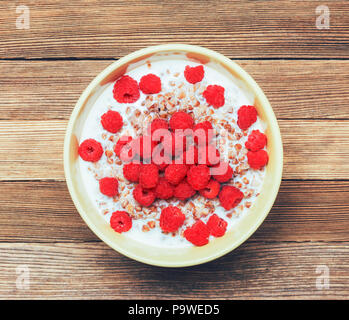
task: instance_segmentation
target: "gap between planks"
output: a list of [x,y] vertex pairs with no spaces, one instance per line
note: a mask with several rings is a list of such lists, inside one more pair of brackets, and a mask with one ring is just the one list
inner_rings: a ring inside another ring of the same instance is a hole
[[[277,198],[271,211],[259,229],[249,240],[253,242],[338,242],[349,241],[349,218],[348,214],[349,206],[349,181],[343,181],[287,181],[283,181],[280,188]],[[71,199],[65,182],[49,181],[21,181],[0,182],[0,242],[83,242],[98,241],[97,237],[88,228],[77,212]],[[19,212],[22,214],[20,222],[12,217]],[[21,202],[17,201],[20,194]]]
[[205,46],[229,56],[237,56],[246,58],[263,57],[288,57],[291,52],[294,57],[320,57],[347,58],[349,44],[347,19],[349,8],[347,1],[328,0],[326,4],[330,9],[330,29],[318,30],[315,23],[318,16],[315,9],[322,3],[318,1],[295,1],[289,0],[248,2],[241,0],[230,1],[218,0],[207,0],[203,6],[201,1],[172,0],[158,1],[157,0],[124,2],[103,2],[95,0],[85,1],[52,1],[36,0],[28,4],[30,11],[30,30],[16,29],[15,22],[19,15],[16,11],[16,5],[11,1],[0,1],[0,32],[1,36],[0,57],[7,58],[86,57],[120,57],[135,50],[152,45],[172,43],[184,43]]
[[[342,71],[349,69],[349,61],[246,61],[236,60],[245,70],[251,74],[264,91],[270,102],[278,119],[349,119],[349,90],[348,92],[349,75]],[[90,81],[113,61],[0,61],[0,107],[1,113],[0,118],[4,120],[50,120],[57,119],[64,120],[68,119],[77,100]]]
[[[122,256],[102,243],[29,244],[25,243],[0,244],[0,298],[73,298],[120,299],[124,298],[143,299],[227,299],[286,298],[290,299],[299,298],[346,299],[349,295],[349,280],[348,276],[349,266],[349,243],[336,244],[310,243],[256,243],[246,242],[232,252],[214,261],[199,266],[169,269],[145,265]],[[26,290],[16,289],[17,266],[27,266],[30,277],[30,288]],[[330,288],[326,290],[317,290],[316,280],[319,275],[317,267],[326,265],[330,275]]]
[[[13,58],[0,58],[0,62],[3,61],[24,61],[22,62],[39,61],[45,62],[49,61],[51,62],[58,61],[107,61],[114,62],[119,60],[121,58],[107,57],[91,57],[85,56],[87,57],[61,57],[43,58],[45,57],[39,58],[27,58],[23,57]],[[348,61],[349,57],[339,58],[335,58],[327,57],[329,58],[305,57],[294,57],[290,56],[282,57],[259,57],[247,58],[241,57],[235,56],[237,57],[232,57],[226,56],[230,59],[236,61],[240,60],[243,61]]]
[[[284,169],[283,178],[288,179],[297,179],[306,180],[310,179],[331,180],[344,180],[349,178],[349,121],[313,121],[279,120],[284,147]],[[0,121],[0,167],[0,180],[64,180],[63,163],[63,143],[67,121],[51,120],[47,121]]]

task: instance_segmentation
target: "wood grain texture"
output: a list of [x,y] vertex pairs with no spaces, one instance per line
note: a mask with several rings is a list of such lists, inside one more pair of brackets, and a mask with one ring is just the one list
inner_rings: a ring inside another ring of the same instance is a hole
[[67,123],[66,121],[53,121],[0,121],[0,144],[2,147],[0,150],[0,180],[12,180],[53,179],[64,179],[63,164],[63,144],[65,128]]
[[[340,180],[349,179],[349,121],[305,120],[301,121],[289,120],[279,120],[284,147],[284,179],[335,179]],[[0,180],[21,180],[46,179],[64,180],[63,163],[63,142],[67,121],[51,120],[49,121],[0,121],[0,167]]]
[[[271,103],[278,119],[293,119],[297,118],[308,119],[349,119],[349,74],[343,71],[349,69],[349,61],[291,61],[287,60],[261,61],[250,61],[236,60],[244,69],[251,74],[264,91]],[[113,61],[0,61],[0,120],[41,120],[68,119],[77,100],[80,95],[94,77]]]
[[[348,214],[349,206],[349,181],[330,181],[325,183],[321,181],[283,181],[276,201],[270,213],[265,221],[255,234],[248,240],[256,242],[295,241],[349,241],[349,218]],[[73,204],[67,189],[65,182],[50,181],[0,182],[0,242],[50,242],[99,241],[97,237],[92,233],[80,217]]]
[[[164,1],[148,0],[106,1],[29,0],[23,2],[6,0],[0,2],[0,273],[0,299],[19,298],[104,299],[255,299],[264,298],[285,299],[349,299],[349,94],[348,90],[349,48],[349,2],[345,0],[267,1],[192,0]],[[276,201],[265,222],[249,240],[229,254],[213,262],[199,266],[171,270],[144,265],[120,255],[99,240],[81,219],[70,198],[64,179],[62,158],[64,133],[72,109],[79,96],[93,78],[109,64],[128,53],[147,46],[166,43],[185,43],[204,46],[222,53],[236,61],[255,78],[268,97],[278,118],[283,139],[285,156],[283,181]],[[24,4],[30,9],[30,30],[16,30],[16,6]],[[317,6],[326,4],[330,10],[330,29],[318,30],[315,25]],[[316,289],[317,266],[326,265],[330,272],[330,290]],[[28,266],[30,273],[30,290],[21,290],[16,287],[18,266]]]
[[147,46],[172,42],[200,45],[216,50],[232,58],[301,57],[349,58],[348,20],[349,12],[349,3],[345,0],[338,1],[332,0],[325,1],[330,10],[330,29],[318,30],[315,25],[316,17],[316,7],[325,3],[316,0],[306,1],[281,0],[273,1],[242,1],[214,0],[204,1],[168,0],[159,2],[155,0],[103,1],[93,0],[87,1],[29,0],[24,3],[30,8],[30,30],[16,29],[16,20],[20,13],[16,14],[16,6],[22,4],[8,0],[0,2],[0,31],[1,37],[0,58],[59,58],[63,57],[106,58],[120,57],[135,50]]
[[291,121],[283,120],[279,122],[283,141],[284,153],[284,169],[283,178],[288,179],[349,179],[349,165],[347,168],[347,164],[349,153],[349,121],[330,121],[326,120],[320,121]]
[[[349,243],[334,244],[318,243],[255,243],[247,242],[231,253],[213,262],[191,268],[168,269],[143,265],[120,255],[102,243],[33,244],[29,243],[10,244],[6,243],[0,244],[0,298],[44,298],[124,299],[235,299],[239,298],[250,299],[266,298],[285,299],[308,299],[312,298],[321,299],[348,299]],[[30,290],[20,290],[16,289],[16,267],[25,265],[30,269]],[[317,267],[325,264],[330,270],[330,289],[320,290],[316,289]]]

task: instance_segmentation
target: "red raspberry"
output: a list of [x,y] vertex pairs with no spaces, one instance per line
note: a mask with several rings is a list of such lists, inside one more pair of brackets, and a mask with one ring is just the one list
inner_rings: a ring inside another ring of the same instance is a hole
[[177,132],[172,133],[172,156],[175,157],[179,156],[186,150],[187,142],[187,137],[184,133],[180,131],[175,131]]
[[224,185],[219,195],[219,198],[221,206],[227,210],[229,210],[235,207],[240,203],[244,196],[242,192],[237,188],[233,186]]
[[257,119],[257,111],[254,106],[249,105],[245,105],[240,107],[237,113],[238,113],[238,119],[237,123],[241,130],[247,130]]
[[175,232],[182,226],[184,222],[186,217],[185,216],[179,208],[173,206],[169,206],[169,207],[163,209],[160,216],[160,225],[161,229],[165,232]]
[[172,162],[172,158],[164,152],[164,147],[160,144],[154,148],[154,149],[152,157],[152,163],[153,163],[159,167],[157,168],[161,171],[164,171],[168,165]]
[[204,69],[202,65],[201,65],[194,67],[186,66],[185,68],[184,75],[186,79],[189,83],[194,84],[198,82],[202,81],[202,80],[204,76]]
[[140,155],[144,160],[144,158],[148,159],[151,158],[152,155],[155,147],[156,147],[157,143],[156,141],[153,141],[151,136],[141,136],[140,139]]
[[131,76],[124,75],[118,79],[114,85],[113,91],[113,95],[116,101],[120,103],[133,103],[137,101],[139,99],[140,95],[139,89],[137,81],[130,77]]
[[181,182],[175,187],[174,192],[174,196],[180,200],[185,200],[192,197],[196,192],[187,181],[184,180]]
[[132,137],[130,136],[122,136],[118,141],[115,146],[114,149],[115,154],[120,158],[124,146],[125,146],[125,150],[124,150],[126,153],[128,149],[129,151],[129,152],[124,154],[128,154],[131,158],[132,151],[130,149],[130,142],[132,141]]
[[142,206],[148,207],[155,201],[156,197],[155,191],[152,189],[145,189],[139,184],[138,184],[133,191],[133,196],[136,201]]
[[178,129],[183,129],[181,130],[189,129],[193,128],[194,124],[194,121],[192,117],[187,113],[183,111],[176,111],[172,116],[169,122],[170,128],[174,131]]
[[210,232],[210,234],[214,236],[215,237],[221,237],[225,234],[228,223],[223,219],[218,216],[219,215],[213,214],[209,219],[206,225]]
[[211,171],[214,178],[216,180],[221,183],[223,183],[229,181],[232,177],[234,172],[230,165],[227,162],[221,161],[218,165],[214,166]]
[[[148,127],[148,132],[151,131],[152,131],[152,136],[153,140],[159,143],[161,142],[164,144],[171,144],[172,138],[172,132],[169,131],[168,128],[157,128],[154,130],[151,129],[151,127]],[[161,126],[158,124],[156,124],[156,126]],[[164,126],[164,124],[160,124],[163,126]]]
[[205,245],[209,242],[208,237],[209,239],[209,231],[206,225],[203,221],[199,220],[198,220],[195,224],[185,230],[183,236],[190,242],[196,246],[201,246]]
[[188,171],[187,176],[188,183],[192,186],[194,190],[200,190],[204,188],[208,185],[210,178],[210,170],[206,165],[202,165],[198,164],[200,165],[192,165]]
[[168,129],[162,128],[155,130],[152,135],[152,139],[158,144],[161,143],[164,145],[168,146],[168,151],[166,148],[166,152],[171,152],[170,151],[171,149],[170,147],[172,143],[172,131],[171,133]]
[[78,149],[78,152],[81,158],[86,161],[92,162],[96,162],[102,157],[103,153],[103,149],[101,144],[95,140],[93,139],[87,139],[81,143]]
[[184,151],[186,150],[187,144],[187,137],[183,132],[182,130],[177,130],[176,132],[172,132],[165,136],[163,141],[162,142],[164,146],[165,152],[169,157],[176,157],[181,156]]
[[214,135],[213,133],[213,129],[212,125],[209,121],[205,121],[195,125],[193,129],[194,139],[195,143],[199,145],[207,145],[212,139]]
[[150,189],[156,187],[157,184],[159,179],[159,171],[158,167],[154,164],[143,164],[140,169],[139,178],[139,182],[142,187],[146,189]]
[[139,180],[140,170],[142,165],[140,163],[130,162],[132,163],[125,164],[123,168],[123,174],[125,178],[129,181],[134,182],[138,182]]
[[164,177],[160,177],[159,180],[159,181],[155,189],[156,196],[157,198],[166,200],[172,197],[174,193],[174,188]]
[[260,150],[255,152],[249,151],[248,150],[247,156],[248,160],[248,164],[249,164],[251,168],[256,169],[260,169],[265,166],[268,162],[269,159],[268,154],[265,150]]
[[205,188],[200,190],[199,191],[201,195],[208,199],[212,199],[216,198],[219,193],[220,189],[220,185],[219,182],[215,181],[216,180],[211,179]]
[[159,93],[161,90],[161,81],[159,77],[153,74],[147,74],[140,79],[139,87],[141,91],[145,94],[152,94]]
[[122,128],[123,124],[123,119],[119,113],[120,112],[109,110],[101,116],[101,123],[104,129],[112,133],[116,133]]
[[178,185],[185,177],[187,173],[188,167],[187,169],[187,165],[183,164],[179,164],[174,163],[170,164],[169,164],[165,170],[165,177],[167,181],[173,185]]
[[110,224],[113,229],[117,232],[119,233],[126,232],[131,229],[132,225],[132,220],[128,213],[124,211],[117,211],[113,212],[111,217],[110,220]]
[[192,145],[180,156],[179,160],[176,160],[176,163],[181,163],[189,165],[197,164],[198,162],[198,148]]
[[267,143],[267,139],[266,135],[262,133],[258,130],[253,130],[249,136],[248,135],[248,139],[245,144],[246,148],[251,151],[257,151],[264,148],[265,147]]
[[215,108],[218,108],[223,106],[225,102],[224,94],[225,90],[222,86],[216,85],[209,85],[203,93],[203,95],[209,105],[211,105]]
[[155,141],[153,141],[151,136],[141,136],[137,138],[132,140],[131,145],[132,150],[133,148],[134,153],[137,153],[141,158],[146,159],[150,159],[157,144]]
[[110,177],[106,177],[99,180],[99,188],[101,193],[107,196],[112,197],[113,197],[119,194],[118,189],[118,181],[116,178]]
[[220,161],[220,153],[216,147],[211,144],[207,145],[205,145],[199,146],[198,151],[198,163],[201,164],[205,164],[209,166],[217,165]]
[[161,129],[168,130],[168,123],[167,121],[163,119],[157,118],[152,121],[147,130],[149,135],[152,135],[156,130]]

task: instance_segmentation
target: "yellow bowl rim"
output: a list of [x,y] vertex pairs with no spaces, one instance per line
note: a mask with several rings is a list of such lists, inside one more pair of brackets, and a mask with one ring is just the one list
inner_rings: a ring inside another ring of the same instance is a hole
[[[90,83],[80,96],[71,114],[66,130],[64,145],[64,172],[69,192],[76,208],[82,218],[95,235],[112,248],[118,252],[130,258],[143,263],[156,266],[167,267],[185,267],[192,266],[208,262],[216,259],[232,251],[248,239],[258,228],[263,222],[269,213],[275,201],[281,183],[283,166],[283,150],[280,130],[273,110],[267,98],[260,87],[250,75],[241,67],[236,63],[218,52],[199,46],[183,44],[165,44],[163,45],[152,46],[135,51],[119,59],[111,64],[98,74]],[[275,180],[273,185],[269,192],[270,196],[265,206],[264,214],[260,216],[252,228],[239,241],[212,255],[191,261],[172,263],[165,261],[160,263],[151,259],[134,255],[123,249],[101,233],[90,220],[87,213],[84,211],[79,202],[71,180],[70,170],[69,153],[70,149],[69,144],[73,131],[74,126],[78,117],[80,110],[92,92],[106,76],[118,68],[133,60],[144,56],[168,51],[179,51],[195,53],[201,55],[206,56],[225,65],[230,67],[235,72],[247,83],[261,103],[276,136],[275,137],[275,146],[279,151],[278,156],[279,160],[273,170],[275,174]]]

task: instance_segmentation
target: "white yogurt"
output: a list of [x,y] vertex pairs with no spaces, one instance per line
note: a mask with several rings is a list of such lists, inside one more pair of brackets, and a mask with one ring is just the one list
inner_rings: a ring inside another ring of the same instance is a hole
[[[144,61],[130,67],[126,74],[139,81],[142,76],[151,73],[158,75],[161,79],[162,85],[162,94],[174,91],[178,93],[184,91],[188,97],[193,95],[200,103],[200,107],[195,107],[193,113],[196,123],[201,121],[213,111],[212,118],[221,120],[225,119],[235,130],[235,134],[242,133],[236,124],[237,118],[237,111],[240,106],[253,104],[253,96],[249,95],[246,90],[241,89],[238,81],[225,71],[210,63],[204,66],[205,76],[198,90],[194,93],[194,86],[185,80],[183,72],[186,66],[198,66],[198,63],[184,59],[184,57],[176,55],[161,58],[154,58],[150,67]],[[143,118],[143,112],[148,109],[150,102],[145,100],[147,96],[140,91],[140,97],[137,102],[130,104],[120,104],[113,97],[113,89],[114,83],[105,86],[104,90],[95,103],[84,124],[80,143],[86,139],[92,138],[102,143],[104,150],[113,150],[116,142],[120,136],[125,135],[138,136],[141,129],[135,130],[131,123],[135,119],[134,110],[140,110]],[[139,205],[134,201],[132,194],[134,184],[127,184],[123,181],[119,181],[119,190],[124,185],[124,189],[120,194],[118,201],[100,193],[98,180],[103,177],[110,176],[115,176],[123,180],[122,165],[115,164],[116,156],[112,155],[113,165],[108,162],[105,153],[97,163],[84,162],[80,157],[79,162],[88,197],[92,199],[97,209],[104,217],[108,223],[113,212],[118,210],[125,211],[122,205],[126,200],[133,209]],[[265,170],[256,170],[248,169],[243,176],[237,175],[229,184],[241,183],[241,191],[246,193],[252,189],[252,195],[244,198],[237,208],[231,212],[232,217],[228,219],[226,210],[220,206],[218,200],[210,201],[201,197],[193,201],[200,212],[205,210],[204,205],[208,202],[215,205],[214,212],[228,222],[227,230],[233,229],[239,219],[250,210],[245,206],[249,201],[252,205],[259,192],[265,175]],[[180,235],[183,226],[176,235],[162,233],[158,222],[161,211],[159,207],[157,212],[150,214],[144,219],[133,219],[133,225],[130,231],[124,233],[125,237],[139,241],[143,243],[161,247],[187,247],[193,245]],[[218,109],[208,107],[201,93],[208,84],[216,84],[225,87],[225,105]],[[110,109],[117,111],[122,115],[124,122],[121,132],[114,135],[104,130],[100,123],[101,115]],[[230,153],[234,153],[234,157],[240,158],[246,151],[244,146],[247,135],[233,142],[238,143],[244,148],[235,156],[236,150],[229,145],[230,141],[225,137],[226,143],[221,146],[221,158],[227,161]],[[189,207],[189,200],[182,210],[186,217],[186,225],[190,225],[195,222]],[[265,132],[265,126],[258,117],[256,122],[249,128],[248,133],[256,129]],[[143,226],[149,221],[156,221],[156,227],[146,232],[142,231]],[[237,164],[230,161],[235,173],[238,166],[248,167],[246,159]],[[140,121],[145,129],[148,124],[147,115]],[[219,125],[213,126],[219,130],[223,136],[225,129]],[[186,98],[181,100],[183,105],[193,102]],[[159,201],[155,202],[156,206],[163,204],[169,205],[169,202]],[[201,218],[205,223],[210,215]],[[111,135],[115,138],[113,142],[108,139]],[[173,204],[179,204],[176,200],[171,200]],[[245,185],[244,178],[250,182]],[[205,112],[201,114],[203,105]],[[106,134],[105,140],[101,137]],[[177,87],[183,83],[182,88]],[[243,210],[238,208],[243,205]],[[210,242],[214,239],[211,235]]]

